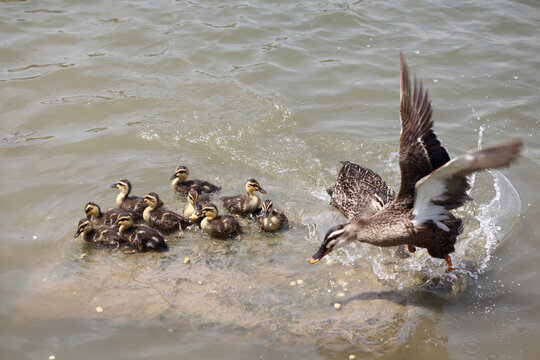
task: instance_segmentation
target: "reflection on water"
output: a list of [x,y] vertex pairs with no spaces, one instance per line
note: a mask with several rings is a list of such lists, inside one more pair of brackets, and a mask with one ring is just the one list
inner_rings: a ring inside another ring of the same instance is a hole
[[[1,157],[0,193],[2,198],[0,245],[0,357],[12,359],[111,358],[313,358],[346,359],[351,353],[360,358],[524,358],[538,350],[532,339],[539,313],[528,304],[539,295],[532,285],[538,261],[535,249],[538,159],[538,104],[535,62],[539,58],[533,29],[537,22],[536,3],[502,1],[485,8],[465,2],[446,6],[430,1],[407,5],[375,2],[177,2],[0,2],[3,41],[0,45]],[[459,154],[481,141],[486,144],[515,136],[526,139],[523,161],[506,171],[490,171],[474,177],[473,201],[456,212],[465,219],[466,232],[459,238],[454,259],[463,282],[453,287],[444,280],[444,264],[420,250],[411,256],[399,249],[381,249],[358,243],[341,249],[314,266],[307,261],[328,228],[345,220],[330,205],[325,190],[336,178],[340,160],[356,161],[374,170],[391,184],[398,185],[399,89],[398,49],[403,49],[412,71],[422,79],[434,102],[435,130],[451,154]],[[218,241],[191,227],[182,239],[168,236],[170,252],[127,255],[111,248],[88,246],[72,236],[86,201],[93,200],[105,209],[114,206],[115,191],[107,186],[120,178],[130,178],[137,196],[155,190],[170,209],[181,210],[186,200],[171,193],[168,177],[180,163],[190,167],[190,177],[205,179],[224,187],[218,196],[241,193],[246,178],[255,177],[268,192],[267,198],[286,213],[292,228],[277,234],[264,234],[248,219],[242,219],[243,241]]]

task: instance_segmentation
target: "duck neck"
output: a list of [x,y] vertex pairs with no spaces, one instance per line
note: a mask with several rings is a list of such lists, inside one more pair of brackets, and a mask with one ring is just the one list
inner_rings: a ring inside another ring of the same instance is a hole
[[122,188],[119,194],[116,199],[116,203],[118,207],[122,207],[121,206],[126,198],[128,197],[130,191],[128,188],[127,190]]
[[91,230],[85,231],[82,233],[82,237],[83,241],[87,242],[91,242],[91,239],[90,234],[93,230],[94,229],[89,229]]
[[399,223],[381,224],[370,219],[360,219],[351,222],[349,225],[351,228],[353,237],[358,241],[381,247],[387,247],[405,244],[409,234],[406,226]]
[[255,196],[254,191],[247,191],[247,195],[250,207],[251,208],[258,208],[260,204],[260,199],[256,194]]
[[149,222],[150,217],[150,213],[155,209],[155,206],[149,205],[144,209],[143,214],[143,219],[148,222]]
[[171,185],[173,192],[176,192],[176,189],[179,183],[181,183],[182,180],[178,177],[176,177],[172,180]]
[[131,226],[122,225],[119,227],[118,234],[121,235],[132,226],[130,225]]

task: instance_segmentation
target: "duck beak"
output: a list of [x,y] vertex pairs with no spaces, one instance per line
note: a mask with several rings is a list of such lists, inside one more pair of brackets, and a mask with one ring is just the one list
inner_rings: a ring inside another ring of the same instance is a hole
[[320,248],[318,252],[311,257],[309,261],[311,265],[317,262],[333,250],[331,247],[330,249],[324,248]]
[[268,209],[267,211],[266,209],[263,213],[263,217],[266,217],[264,218],[268,217],[269,213]]
[[198,211],[197,211],[190,216],[190,220],[197,220],[202,216],[202,212]]
[[263,194],[267,194],[267,192],[261,187],[259,187],[258,190],[260,192]]
[[116,188],[117,187],[117,183],[113,183],[115,184],[111,184],[110,187],[111,188]]
[[169,180],[172,180],[176,178],[176,176],[177,178],[176,173],[172,175],[169,177]]
[[74,238],[76,238],[80,235],[81,231],[79,230],[78,229],[74,235]]

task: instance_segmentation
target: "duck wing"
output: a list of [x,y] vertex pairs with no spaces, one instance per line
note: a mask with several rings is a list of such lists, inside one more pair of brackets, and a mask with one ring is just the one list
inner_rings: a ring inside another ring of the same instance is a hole
[[401,183],[397,199],[412,199],[416,182],[448,162],[450,158],[445,148],[443,147],[432,129],[433,123],[431,119],[432,111],[427,92],[423,90],[421,82],[414,81],[414,86],[411,88],[408,70],[403,56],[400,52],[401,74],[401,89],[400,93],[401,101],[400,107],[401,123],[401,133],[399,145],[399,162],[401,174]]
[[376,213],[387,203],[391,201],[395,198],[395,191],[377,174],[371,170],[360,165],[346,161],[342,161],[343,166],[339,172],[336,182],[333,186],[327,189],[327,191],[331,198],[331,204],[339,210],[349,219],[356,219],[362,217],[368,217]]
[[463,205],[465,201],[472,199],[466,193],[471,188],[467,180],[467,175],[484,169],[505,167],[517,159],[523,145],[521,140],[513,140],[508,142],[498,144],[478,150],[473,150],[447,163],[427,176],[418,181],[415,187],[415,197],[413,211],[414,218],[411,223],[416,227],[428,222],[432,222],[445,231],[450,231],[443,221],[453,218],[449,210],[455,209]]

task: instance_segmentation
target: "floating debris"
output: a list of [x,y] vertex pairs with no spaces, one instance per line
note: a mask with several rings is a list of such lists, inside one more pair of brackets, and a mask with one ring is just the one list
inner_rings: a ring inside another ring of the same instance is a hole
[[184,262],[184,264],[189,264],[190,262],[190,258],[189,257],[185,257]]
[[33,240],[37,240],[39,238],[35,235],[33,236],[32,237]]
[[302,279],[299,279],[295,282],[299,285],[300,285],[304,283]]
[[52,356],[49,356],[49,360],[55,360],[55,356],[54,355],[50,355]]
[[338,297],[344,297],[345,295],[345,293],[343,292],[339,292],[335,295]]
[[95,308],[95,311],[99,313],[103,312],[103,308],[99,306]]
[[295,281],[291,281],[289,285],[292,286],[296,286],[297,284],[297,282]]
[[349,360],[353,360],[357,357],[353,354],[349,355]]
[[334,307],[336,310],[340,310],[341,308],[341,304],[339,303],[334,303]]
[[79,258],[82,259],[86,257],[87,255],[87,253],[82,253]]

